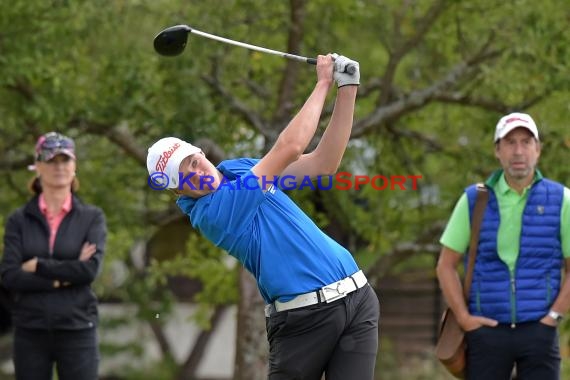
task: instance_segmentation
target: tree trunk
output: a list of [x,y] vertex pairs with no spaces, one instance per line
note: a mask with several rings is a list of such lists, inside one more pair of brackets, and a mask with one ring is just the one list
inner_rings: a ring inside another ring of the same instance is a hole
[[259,294],[257,285],[252,275],[241,267],[239,279],[240,287],[240,298],[238,310],[237,331],[236,354],[234,372],[234,380],[265,380],[267,377],[267,368],[268,346],[265,329],[264,301]]
[[211,337],[218,327],[226,307],[224,306],[217,306],[215,309],[211,318],[211,329],[201,331],[192,349],[190,354],[183,365],[181,366],[176,378],[178,380],[187,380],[196,379],[196,372],[205,354],[207,345]]

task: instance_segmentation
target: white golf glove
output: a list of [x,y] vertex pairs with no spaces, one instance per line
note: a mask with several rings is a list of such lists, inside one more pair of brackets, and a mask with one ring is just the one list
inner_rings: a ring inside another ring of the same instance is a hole
[[[334,71],[333,76],[337,84],[338,88],[348,85],[359,85],[360,76],[359,67],[359,63],[344,56],[335,53],[331,54],[334,59]],[[354,72],[350,73],[349,70],[354,70]]]

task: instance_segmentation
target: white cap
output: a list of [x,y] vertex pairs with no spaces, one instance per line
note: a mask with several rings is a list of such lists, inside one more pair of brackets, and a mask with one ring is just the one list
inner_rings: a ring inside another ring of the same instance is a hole
[[147,160],[147,167],[149,174],[153,180],[166,180],[153,174],[157,173],[163,173],[167,176],[168,180],[167,188],[178,188],[180,164],[188,156],[201,152],[201,149],[176,137],[167,137],[161,139],[156,142],[148,149]]
[[530,115],[523,113],[512,113],[502,117],[497,124],[494,139],[495,144],[499,140],[503,138],[510,132],[514,129],[518,127],[522,127],[528,129],[532,133],[536,140],[539,140],[539,136],[537,127],[534,121]]

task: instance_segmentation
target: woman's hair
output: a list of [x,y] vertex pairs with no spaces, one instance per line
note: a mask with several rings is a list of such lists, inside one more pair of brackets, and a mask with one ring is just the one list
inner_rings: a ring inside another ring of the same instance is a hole
[[[28,190],[32,193],[36,195],[37,195],[41,194],[43,190],[39,176],[35,176],[29,181],[28,186]],[[79,180],[75,176],[71,184],[71,192],[74,193],[78,191],[80,186]]]

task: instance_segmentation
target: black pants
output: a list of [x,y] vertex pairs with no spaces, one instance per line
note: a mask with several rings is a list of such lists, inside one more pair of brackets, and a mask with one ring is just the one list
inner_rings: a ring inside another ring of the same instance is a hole
[[98,376],[99,355],[96,329],[74,330],[33,330],[21,328],[16,328],[14,334],[14,347],[13,351],[16,380],[51,380],[55,363],[59,380],[96,380]]
[[500,325],[496,327],[482,327],[466,334],[468,347],[467,356],[467,380],[509,380],[514,366],[516,365],[517,380],[558,380],[560,376],[560,359],[557,329],[538,322],[517,324],[514,329],[507,325]]
[[374,291],[368,284],[362,288],[336,301],[275,313],[266,319],[267,333],[270,348],[269,363],[269,380],[320,380],[324,372],[326,380],[344,380],[348,379],[373,380],[378,344],[379,301]]

